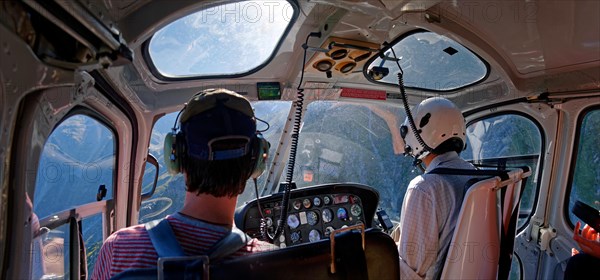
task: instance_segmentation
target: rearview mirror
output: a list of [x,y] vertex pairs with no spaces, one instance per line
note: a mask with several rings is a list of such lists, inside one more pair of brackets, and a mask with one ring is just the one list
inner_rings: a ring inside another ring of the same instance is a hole
[[[154,194],[157,184],[159,172],[159,165],[157,160],[152,154],[148,154],[142,182],[142,190],[148,189],[145,186],[149,186],[150,189],[147,191],[142,193],[141,197],[142,201],[143,201],[149,198]],[[153,181],[149,182],[152,177],[150,176],[152,175],[151,170],[149,173],[150,166],[155,166]]]

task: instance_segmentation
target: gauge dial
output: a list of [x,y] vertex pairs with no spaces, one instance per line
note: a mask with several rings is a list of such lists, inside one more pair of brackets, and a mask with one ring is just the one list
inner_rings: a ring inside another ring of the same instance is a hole
[[311,201],[311,200],[307,198],[305,199],[304,199],[302,203],[305,208],[308,209],[312,206]]
[[315,229],[314,229],[309,232],[309,241],[311,242],[315,242],[320,240],[321,239],[321,235],[319,231]]
[[294,229],[298,227],[300,223],[299,219],[298,218],[295,214],[292,214],[288,216],[287,221],[288,226],[292,229]]
[[322,212],[322,218],[324,223],[327,223],[332,221],[333,215],[332,211],[329,209],[323,209]]
[[348,214],[346,209],[342,207],[339,207],[337,211],[337,216],[340,220],[344,221],[348,220]]
[[293,208],[296,210],[300,210],[300,209],[302,206],[302,202],[299,200],[295,200],[293,203]]
[[313,211],[309,211],[308,213],[307,211],[307,221],[309,225],[313,226],[317,224],[319,219],[317,213]]
[[267,227],[271,227],[273,225],[273,221],[271,217],[267,217],[265,218],[265,222],[267,226]]
[[314,197],[313,201],[313,205],[316,207],[320,207],[322,202],[320,198],[318,197]]
[[295,231],[290,234],[290,240],[293,242],[291,243],[296,243],[301,242],[301,235],[300,231]]
[[323,199],[323,201],[325,205],[329,205],[331,202],[331,198],[328,196],[324,196]]
[[350,210],[352,215],[357,217],[361,215],[362,211],[361,207],[357,204],[353,204],[355,205],[352,205]]

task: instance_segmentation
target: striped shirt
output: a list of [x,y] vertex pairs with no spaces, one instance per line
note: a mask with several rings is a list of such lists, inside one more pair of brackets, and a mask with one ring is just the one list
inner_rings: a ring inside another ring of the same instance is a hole
[[[129,269],[150,268],[156,268],[158,257],[150,238],[143,224],[118,230],[106,239],[100,251],[91,279],[107,279],[121,272]],[[215,244],[229,232],[229,228],[208,223],[185,216],[179,213],[175,213],[166,217],[173,230],[176,238],[186,255],[191,256],[204,254]],[[237,257],[256,252],[272,250],[276,247],[268,243],[254,239],[245,247],[241,248],[238,252],[234,253],[231,257]]]

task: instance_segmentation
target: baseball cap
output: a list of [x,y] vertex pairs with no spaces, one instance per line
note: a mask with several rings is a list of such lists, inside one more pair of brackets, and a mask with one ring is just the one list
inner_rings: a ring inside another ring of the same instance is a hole
[[187,153],[190,157],[201,160],[224,160],[242,157],[250,152],[252,140],[256,133],[256,124],[252,107],[247,99],[233,91],[225,89],[207,89],[193,96],[187,104],[181,115],[181,131],[183,132],[187,148]]

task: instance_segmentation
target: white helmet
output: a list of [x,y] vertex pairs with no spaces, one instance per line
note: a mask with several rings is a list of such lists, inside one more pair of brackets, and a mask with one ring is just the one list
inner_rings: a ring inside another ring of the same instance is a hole
[[[464,117],[459,109],[450,100],[440,97],[433,97],[423,101],[411,110],[416,128],[421,137],[423,142],[432,150],[427,150],[414,134],[407,117],[400,129],[401,135],[405,142],[405,154],[412,156],[417,160],[421,160],[431,152],[438,154],[444,153],[449,150],[462,151],[465,146],[466,130]],[[443,147],[439,146],[444,143]]]

